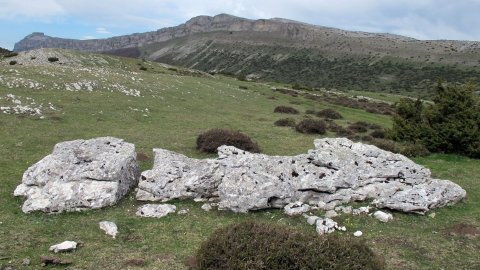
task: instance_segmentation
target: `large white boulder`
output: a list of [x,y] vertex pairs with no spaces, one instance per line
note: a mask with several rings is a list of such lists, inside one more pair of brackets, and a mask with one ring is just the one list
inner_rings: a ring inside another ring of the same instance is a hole
[[78,140],[59,143],[55,146],[53,152],[26,170],[23,176],[22,183],[14,190],[14,195],[27,197],[21,210],[26,213],[34,211],[52,212],[76,211],[100,208],[116,204],[138,182],[139,170],[136,158],[135,146],[120,139],[111,137],[104,137],[88,140]]
[[272,156],[250,153],[231,146],[219,146],[217,159],[196,160],[165,150],[155,149],[155,163],[153,169],[142,173],[137,196],[138,200],[165,201],[175,198],[219,197],[219,209],[227,209],[237,212],[269,208],[283,208],[290,203],[299,202],[311,205],[325,205],[331,210],[337,205],[374,198],[376,206],[407,212],[423,213],[431,209],[455,203],[464,198],[467,194],[461,187],[447,180],[432,179],[428,169],[401,155],[388,152],[371,145],[356,143],[344,138],[315,139],[315,149],[309,150],[308,153],[295,156]]

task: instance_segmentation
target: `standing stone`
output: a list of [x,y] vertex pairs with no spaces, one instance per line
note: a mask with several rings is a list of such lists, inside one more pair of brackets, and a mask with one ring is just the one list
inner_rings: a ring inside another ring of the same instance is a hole
[[109,137],[103,137],[89,140],[79,140],[63,142],[55,145],[53,152],[29,168],[23,175],[22,183],[15,189],[14,196],[23,196],[27,198],[22,207],[22,212],[29,213],[35,211],[41,211],[50,213],[61,212],[79,211],[89,209],[95,209],[114,205],[138,182],[139,170],[136,160],[135,146],[120,139]]

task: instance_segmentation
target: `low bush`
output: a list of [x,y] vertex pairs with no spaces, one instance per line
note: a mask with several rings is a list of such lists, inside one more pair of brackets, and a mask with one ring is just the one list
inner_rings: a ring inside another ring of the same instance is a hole
[[331,119],[342,119],[343,117],[342,115],[333,109],[328,108],[323,110],[322,110],[316,113],[318,114],[315,114],[319,117],[321,117]]
[[338,126],[340,127],[335,130],[335,133],[338,138],[339,137],[346,137],[348,138],[352,136],[353,134],[354,133],[351,130],[343,128],[345,127]]
[[13,61],[15,60],[11,61],[8,63],[11,65],[16,65],[17,63],[17,61]]
[[305,112],[305,114],[316,114],[316,111],[312,109],[307,109]]
[[298,123],[295,127],[295,129],[299,132],[303,133],[316,134],[325,134],[326,132],[326,123],[322,120],[318,120],[307,118]]
[[55,62],[59,61],[59,58],[57,57],[48,57],[47,61],[48,60],[50,62]]
[[8,58],[18,56],[18,53],[14,52],[10,52],[5,54],[4,53],[4,57]]
[[275,122],[274,121],[274,125],[279,126],[285,126],[294,127],[296,125],[296,121],[292,118],[282,118],[284,119],[280,119]]
[[147,71],[148,69],[148,68],[144,66],[140,66],[140,68],[139,69],[143,71]]
[[319,236],[313,232],[305,232],[280,225],[252,222],[235,224],[216,230],[201,246],[196,255],[196,269],[320,269],[328,270],[333,269],[384,269],[384,261],[372,251],[363,240],[332,235]]
[[368,130],[367,126],[363,125],[361,122],[357,122],[357,123],[350,124],[348,127],[348,129],[354,132],[361,133],[367,132]]
[[400,154],[404,155],[408,157],[413,157],[426,156],[430,154],[429,150],[422,144],[420,143],[407,143],[403,145],[400,150]]
[[371,143],[381,149],[394,153],[399,153],[399,148],[395,141],[390,140],[386,139],[373,139],[371,142]]
[[203,152],[213,153],[217,153],[217,148],[223,145],[227,145],[236,147],[243,150],[251,152],[260,152],[259,146],[248,136],[240,132],[226,129],[211,129],[199,135],[196,142],[197,146],[196,145],[197,149]]
[[274,110],[275,113],[279,113],[294,114],[298,114],[299,112],[298,110],[292,107],[284,106],[277,106]]
[[386,133],[385,131],[380,129],[377,129],[373,131],[370,134],[370,136],[374,138],[378,138],[382,139],[386,137]]
[[249,87],[240,85],[239,88],[240,89],[244,90],[248,90],[248,88]]

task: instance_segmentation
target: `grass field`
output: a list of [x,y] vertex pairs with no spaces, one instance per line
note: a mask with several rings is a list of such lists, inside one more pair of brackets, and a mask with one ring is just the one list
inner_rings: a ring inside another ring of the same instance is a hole
[[[227,77],[213,77],[170,68],[157,64],[130,59],[53,50],[46,50],[25,58],[23,65],[10,65],[4,60],[0,64],[0,107],[14,105],[7,95],[11,94],[35,107],[42,103],[42,115],[30,116],[0,113],[0,265],[12,265],[20,270],[22,258],[30,258],[32,262],[26,269],[39,269],[41,255],[52,255],[47,251],[49,246],[69,239],[82,243],[76,252],[57,256],[74,261],[69,269],[186,269],[185,262],[214,230],[225,225],[251,219],[284,224],[303,230],[314,230],[304,219],[287,217],[279,210],[258,211],[247,214],[236,214],[224,211],[204,212],[197,203],[190,201],[173,201],[178,209],[190,208],[190,213],[183,216],[173,215],[160,219],[136,218],[135,212],[140,203],[135,201],[133,191],[116,206],[100,210],[52,215],[37,213],[25,215],[21,210],[23,199],[13,197],[13,190],[20,183],[24,170],[51,152],[56,143],[67,140],[105,136],[115,136],[135,144],[138,152],[152,157],[152,148],[164,148],[198,158],[208,157],[195,149],[196,136],[207,129],[218,127],[240,130],[256,140],[264,153],[272,155],[290,155],[302,153],[313,146],[313,141],[317,136],[300,134],[289,128],[273,126],[273,122],[286,116],[273,113],[273,109],[279,105],[293,106],[302,112],[294,118],[302,120],[306,109],[335,108],[344,115],[343,124],[362,120],[388,127],[391,123],[388,117],[363,111],[320,103],[300,97],[293,97],[274,92],[264,84],[238,81]],[[480,269],[480,238],[464,235],[460,227],[480,227],[480,161],[458,156],[437,154],[415,160],[431,169],[434,177],[453,180],[467,190],[468,198],[466,202],[434,211],[435,217],[393,213],[395,220],[385,225],[370,217],[341,216],[335,219],[348,228],[346,234],[350,235],[356,230],[361,230],[370,246],[385,258],[389,269]],[[119,234],[115,240],[108,237],[98,228],[98,221],[113,220],[119,227]],[[40,61],[47,55],[58,55],[63,65]],[[152,167],[152,161],[140,162],[143,171]],[[247,86],[246,91],[238,86]],[[147,71],[139,70],[143,65]]]

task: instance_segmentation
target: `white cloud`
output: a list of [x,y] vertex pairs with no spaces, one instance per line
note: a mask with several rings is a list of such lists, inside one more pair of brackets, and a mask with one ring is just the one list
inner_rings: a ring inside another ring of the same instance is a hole
[[98,39],[94,36],[91,36],[87,35],[88,36],[82,36],[81,40],[85,40]]
[[113,34],[105,28],[103,27],[100,27],[96,28],[96,33],[101,34],[106,34],[108,35]]
[[397,0],[393,1],[375,0],[298,0],[294,1],[284,0],[211,0],[207,1],[189,0],[142,0],[130,1],[108,0],[99,1],[95,0],[0,0],[0,19],[47,20],[56,20],[60,18],[74,19],[88,25],[103,25],[96,30],[100,34],[110,34],[109,29],[128,29],[133,26],[148,31],[168,26],[172,26],[182,23],[192,17],[200,15],[212,15],[224,13],[255,19],[262,18],[281,17],[315,24],[354,30],[385,32],[391,32],[399,34],[405,34],[418,38],[432,39],[445,38],[454,39],[459,38],[480,40],[480,31],[476,26],[480,25],[480,18],[477,14],[480,10],[480,0]]

